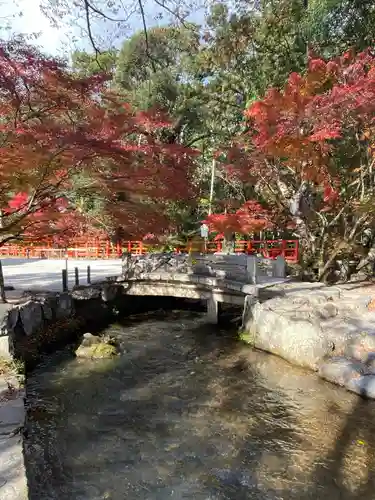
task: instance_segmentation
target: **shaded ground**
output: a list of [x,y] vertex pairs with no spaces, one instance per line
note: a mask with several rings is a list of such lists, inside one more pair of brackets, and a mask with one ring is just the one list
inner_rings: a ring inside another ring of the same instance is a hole
[[234,342],[228,333],[204,325],[201,317],[190,312],[175,312],[165,316],[145,315],[141,321],[111,328],[111,333],[119,336],[126,352],[115,360],[89,361],[73,359],[67,354],[58,354],[28,380],[28,437],[25,448],[31,500],[84,500],[192,499],[197,500],[220,499],[373,499],[375,488],[374,469],[375,447],[375,402],[368,402],[318,379],[314,374],[294,368],[276,357],[253,351]]

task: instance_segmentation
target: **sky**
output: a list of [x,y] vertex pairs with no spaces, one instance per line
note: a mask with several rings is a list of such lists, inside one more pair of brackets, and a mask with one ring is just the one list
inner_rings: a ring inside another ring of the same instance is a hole
[[[87,35],[82,35],[82,31],[77,27],[73,27],[66,24],[60,28],[54,27],[49,20],[42,12],[40,8],[41,0],[0,0],[1,14],[0,20],[6,18],[9,22],[11,26],[7,36],[12,33],[31,35],[38,33],[38,37],[32,40],[32,43],[36,44],[45,52],[54,56],[63,56],[72,52],[75,48],[92,51]],[[133,14],[129,20],[129,28],[123,32],[115,45],[135,31],[142,29],[142,22],[140,18]],[[154,24],[166,23],[166,20],[160,21],[156,20],[157,12],[155,8],[155,4],[150,0],[145,4],[148,27]],[[94,25],[95,34],[105,33],[106,26],[112,31],[115,27],[112,22],[104,26]],[[195,22],[199,22],[199,18],[204,16],[197,13],[191,20]],[[102,36],[109,39],[107,34]],[[81,25],[85,26],[84,21]]]
[[[9,16],[15,16],[10,20],[11,26],[11,32],[31,35],[40,31],[40,36],[33,42],[41,46],[43,49],[51,54],[56,55],[62,50],[62,45],[68,43],[68,30],[60,30],[51,26],[50,22],[42,13],[40,9],[40,0],[17,0],[17,3],[8,1],[1,6],[2,17]],[[22,11],[22,16],[17,15]]]

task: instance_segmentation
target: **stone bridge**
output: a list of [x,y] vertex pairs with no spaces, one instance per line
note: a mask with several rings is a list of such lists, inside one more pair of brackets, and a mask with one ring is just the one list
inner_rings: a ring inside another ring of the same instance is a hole
[[257,300],[260,289],[270,287],[285,282],[285,260],[280,257],[273,261],[246,255],[227,255],[223,254],[190,256],[186,254],[162,254],[132,255],[128,254],[123,257],[123,275],[115,280],[124,287],[125,293],[129,295],[182,297],[207,301],[207,320],[214,324],[218,322],[220,303],[236,304],[242,306],[244,316],[249,306]]

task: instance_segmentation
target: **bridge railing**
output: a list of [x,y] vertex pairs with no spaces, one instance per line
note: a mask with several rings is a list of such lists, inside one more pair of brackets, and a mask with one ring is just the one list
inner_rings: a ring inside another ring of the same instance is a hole
[[178,280],[178,275],[184,274],[218,278],[220,280],[226,280],[235,281],[246,284],[255,284],[262,280],[270,278],[285,278],[285,259],[279,255],[276,259],[266,259],[256,256],[251,256],[244,254],[190,254],[179,254],[157,253],[142,255],[136,255],[128,253],[123,257],[123,265],[122,276],[127,279],[141,279],[153,273],[156,274],[161,273]]
[[266,259],[261,257],[242,254],[234,255],[217,254],[213,255],[203,255],[195,256],[192,262],[192,270],[194,274],[214,276],[218,278],[252,284],[255,284],[266,278],[284,278],[286,273],[285,259],[279,255],[276,259]]

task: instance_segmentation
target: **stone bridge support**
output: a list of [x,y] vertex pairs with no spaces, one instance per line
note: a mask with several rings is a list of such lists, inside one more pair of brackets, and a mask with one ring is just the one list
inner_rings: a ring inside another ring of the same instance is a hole
[[211,324],[218,324],[219,322],[220,307],[220,303],[216,300],[214,296],[211,296],[207,301],[207,322]]

